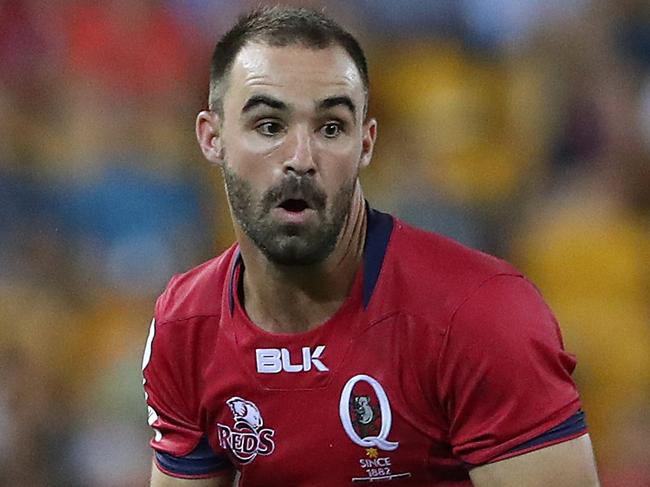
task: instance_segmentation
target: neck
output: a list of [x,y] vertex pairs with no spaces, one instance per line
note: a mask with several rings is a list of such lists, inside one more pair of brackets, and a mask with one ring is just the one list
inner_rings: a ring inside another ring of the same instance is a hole
[[306,266],[283,266],[272,263],[263,254],[245,235],[238,235],[242,256],[245,266],[243,285],[246,312],[253,322],[266,331],[284,333],[297,333],[306,331],[326,321],[338,310],[350,293],[357,272],[362,262],[366,228],[366,218],[365,203],[358,184],[350,211],[339,236],[335,249],[322,263]]

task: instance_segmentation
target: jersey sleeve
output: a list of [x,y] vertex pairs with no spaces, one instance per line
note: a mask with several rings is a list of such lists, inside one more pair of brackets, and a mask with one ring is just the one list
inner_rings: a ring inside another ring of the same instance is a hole
[[558,324],[536,289],[524,277],[513,275],[498,275],[487,280],[463,302],[454,314],[439,357],[438,372],[438,394],[448,420],[450,440],[454,454],[469,465],[485,464],[580,436],[585,430],[581,417],[579,395],[571,376],[576,364],[575,358],[564,350]]
[[183,338],[171,336],[173,327],[166,324],[159,324],[155,318],[151,324],[143,359],[143,383],[148,412],[148,422],[155,434],[149,443],[154,450],[154,459],[159,469],[168,475],[181,478],[201,478],[217,476],[227,471],[231,465],[227,457],[217,455],[210,446],[201,426],[192,377],[186,377],[187,364],[191,357],[182,350]]

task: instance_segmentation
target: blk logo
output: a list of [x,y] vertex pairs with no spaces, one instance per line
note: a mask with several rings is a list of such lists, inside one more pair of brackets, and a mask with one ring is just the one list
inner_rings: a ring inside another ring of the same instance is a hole
[[329,371],[328,367],[321,361],[321,357],[325,349],[325,345],[318,345],[313,351],[308,347],[302,347],[300,361],[292,362],[291,356],[289,350],[285,348],[272,348],[256,349],[256,360],[257,372],[270,374],[279,373],[283,371],[292,373],[299,372],[308,372],[313,368],[321,372]]

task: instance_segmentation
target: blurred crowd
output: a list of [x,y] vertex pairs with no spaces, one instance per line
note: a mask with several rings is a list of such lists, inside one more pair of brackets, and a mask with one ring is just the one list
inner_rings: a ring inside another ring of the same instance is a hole
[[[134,487],[147,484],[151,452],[139,369],[154,300],[170,277],[216,254],[233,239],[219,171],[203,160],[194,139],[194,115],[206,105],[209,61],[213,44],[241,12],[264,2],[235,0],[60,0],[0,0],[0,371],[0,486]],[[379,119],[379,136],[373,164],[361,177],[370,202],[413,223],[512,261],[536,283],[561,322],[566,348],[579,357],[576,374],[605,487],[650,486],[650,4],[645,0],[333,0],[325,2],[295,1],[290,4],[322,8],[358,35],[368,54],[371,73],[371,115]]]

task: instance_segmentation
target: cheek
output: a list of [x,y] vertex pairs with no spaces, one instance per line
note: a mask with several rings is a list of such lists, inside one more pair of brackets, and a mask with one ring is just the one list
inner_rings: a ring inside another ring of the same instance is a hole
[[238,137],[238,142],[243,152],[255,156],[258,160],[262,159],[263,160],[273,157],[277,157],[283,146],[281,139],[274,139],[262,137],[257,134],[252,133],[248,133]]
[[334,147],[329,148],[321,153],[319,168],[320,173],[324,183],[328,185],[341,186],[350,182],[351,179],[355,179],[359,172],[361,156],[361,149],[350,143],[348,146]]
[[268,143],[264,144],[258,140],[251,140],[251,137],[239,136],[234,136],[225,138],[225,149],[226,161],[232,171],[242,178],[249,182],[253,188],[260,191],[265,190],[274,179],[281,175],[281,165],[277,164],[277,144],[270,148]]
[[242,159],[252,159],[259,161],[267,158],[276,153],[281,147],[281,140],[262,137],[257,133],[239,122],[230,124],[226,123],[224,126],[224,140],[226,145],[233,148]]
[[360,138],[354,133],[344,135],[337,139],[316,138],[313,143],[314,150],[323,155],[335,158],[343,163],[348,163],[351,161],[358,161],[362,150],[362,146]]

